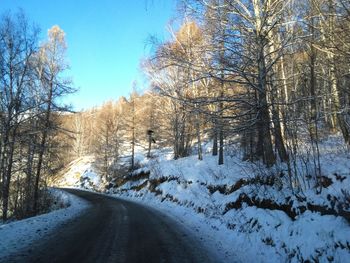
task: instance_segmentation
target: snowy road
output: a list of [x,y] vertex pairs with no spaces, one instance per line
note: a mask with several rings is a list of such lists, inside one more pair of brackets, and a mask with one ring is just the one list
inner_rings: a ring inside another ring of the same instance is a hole
[[126,262],[130,263],[153,262],[215,262],[193,237],[189,235],[173,220],[157,212],[138,204],[84,191],[70,189],[66,191],[85,199],[92,204],[83,214],[70,223],[63,226],[45,239],[33,245],[31,249],[20,252],[8,258],[6,262]]

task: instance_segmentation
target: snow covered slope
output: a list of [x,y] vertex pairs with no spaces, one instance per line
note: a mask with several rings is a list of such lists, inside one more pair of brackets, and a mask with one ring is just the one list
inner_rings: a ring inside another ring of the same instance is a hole
[[281,166],[270,169],[242,161],[239,152],[233,152],[225,158],[225,165],[217,166],[215,158],[207,154],[201,162],[193,156],[172,161],[171,151],[156,152],[157,157],[150,160],[146,159],[139,161],[142,167],[131,175],[117,181],[117,186],[109,190],[109,193],[119,197],[130,198],[163,210],[175,216],[214,247],[224,262],[350,262],[350,211],[348,195],[350,187],[350,164],[348,151],[337,144],[337,138],[331,138],[320,146],[322,170],[329,183],[320,194],[316,194],[313,188],[297,194],[291,192],[283,178],[279,177]]
[[90,156],[85,156],[77,159],[71,162],[67,167],[63,173],[55,184],[55,186],[62,187],[75,187],[94,190],[100,190],[103,185],[101,178],[94,170],[93,166],[94,164],[94,157]]

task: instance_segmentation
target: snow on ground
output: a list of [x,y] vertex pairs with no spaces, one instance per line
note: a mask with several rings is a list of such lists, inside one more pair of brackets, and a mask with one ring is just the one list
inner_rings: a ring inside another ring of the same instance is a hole
[[100,176],[95,172],[93,167],[95,162],[94,157],[90,156],[84,156],[73,161],[69,164],[67,168],[63,173],[63,174],[55,185],[59,187],[76,187],[93,190],[99,190],[103,185],[103,183]]
[[307,212],[294,222],[282,211],[272,211],[251,207],[246,207],[238,211],[232,210],[221,217],[217,215],[211,216],[201,213],[196,213],[193,209],[162,199],[147,192],[129,191],[131,192],[116,195],[136,201],[141,201],[146,205],[151,206],[177,218],[186,227],[197,236],[224,262],[300,262],[307,259],[317,259],[321,262],[350,262],[349,244],[350,234],[349,224],[343,218],[331,216],[320,216],[314,213]]
[[58,227],[68,221],[73,219],[83,212],[89,205],[86,201],[73,195],[58,189],[51,189],[51,193],[55,196],[60,198],[68,207],[55,210],[49,213],[34,217],[2,225],[0,225],[0,261],[6,258],[10,255],[25,249],[38,240],[45,240],[45,237],[56,231]]
[[[320,143],[322,174],[332,181],[331,185],[323,189],[322,193],[317,195],[313,188],[294,195],[285,185],[284,179],[278,179],[272,183],[264,180],[260,186],[255,179],[258,173],[275,178],[283,168],[278,167],[268,170],[260,166],[241,161],[240,153],[233,151],[225,159],[225,164],[221,166],[216,165],[217,159],[207,154],[201,162],[194,156],[172,160],[171,151],[154,152],[155,158],[150,160],[138,158],[141,168],[126,178],[123,183],[109,192],[117,197],[128,198],[164,211],[177,218],[216,252],[223,262],[301,262],[309,260],[311,262],[350,262],[350,223],[343,217],[331,215],[321,215],[318,211],[302,210],[310,204],[321,210],[350,212],[350,208],[344,199],[350,188],[350,171],[349,152],[342,145],[338,136],[332,136]],[[264,209],[239,201],[242,196],[261,202]],[[291,215],[283,211],[283,206],[290,206]],[[239,203],[239,208],[232,205]]]

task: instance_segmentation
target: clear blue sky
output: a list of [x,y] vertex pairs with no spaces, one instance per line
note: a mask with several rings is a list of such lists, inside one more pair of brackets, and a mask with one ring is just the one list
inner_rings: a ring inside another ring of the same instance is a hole
[[166,39],[168,35],[166,28],[168,22],[175,14],[176,0],[48,0],[0,0],[0,13],[9,10],[15,11],[19,8],[23,9],[31,21],[39,25],[42,31],[42,39],[46,38],[47,30],[54,25],[59,25],[66,33],[68,48],[67,57],[71,68],[68,75],[72,76],[75,87],[79,88],[79,92],[75,95],[64,100],[73,104],[76,110],[99,105],[104,101],[128,95],[134,79],[138,79],[142,86],[141,74],[139,67],[139,60],[148,54],[149,50],[147,40],[150,35],[155,35],[162,39]]

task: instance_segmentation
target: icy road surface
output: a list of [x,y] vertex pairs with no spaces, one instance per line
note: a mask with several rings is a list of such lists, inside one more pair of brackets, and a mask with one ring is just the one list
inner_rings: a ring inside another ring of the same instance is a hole
[[32,245],[30,249],[26,248],[6,258],[6,262],[122,262],[134,263],[169,262],[217,262],[199,244],[196,240],[183,230],[179,224],[158,212],[135,203],[89,192],[72,189],[67,189],[67,191],[88,201],[91,205],[76,219],[58,229],[44,239]]

